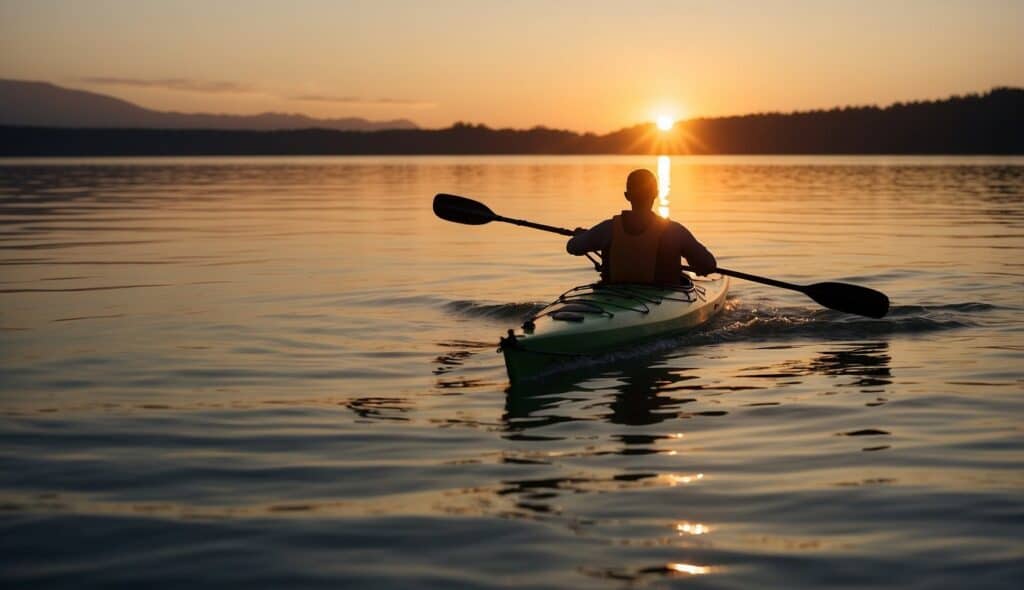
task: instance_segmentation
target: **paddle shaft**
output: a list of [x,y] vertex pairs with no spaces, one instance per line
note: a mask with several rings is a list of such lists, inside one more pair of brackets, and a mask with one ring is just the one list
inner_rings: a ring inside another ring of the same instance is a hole
[[568,236],[574,236],[574,231],[564,228],[537,223],[524,220],[505,217],[495,214],[494,221],[504,222],[520,226],[528,227],[541,230]]
[[[802,293],[806,293],[806,287],[795,284],[733,270],[717,267],[715,272],[724,275],[781,288],[797,291]],[[681,267],[685,270],[694,270],[690,267],[685,265]]]
[[[723,268],[719,267],[714,271],[720,274],[767,285],[799,292],[806,293],[806,289],[804,286]],[[568,236],[574,235],[573,231],[569,229],[501,216],[496,214],[492,220],[541,230]],[[683,270],[693,270],[690,266],[683,266]]]
[[[715,271],[725,276],[779,288],[806,293],[806,288],[802,285],[761,277],[737,270],[732,270],[719,266]],[[515,219],[496,214],[493,220],[539,229],[564,236],[572,236],[572,230],[542,223],[537,223],[523,219]],[[693,270],[688,266],[683,266],[683,270]]]
[[[720,274],[767,285],[799,292],[806,293],[806,289],[804,286],[723,268],[719,267],[714,271]],[[541,230],[568,236],[574,235],[574,232],[569,229],[501,216],[496,214],[492,220]],[[683,270],[693,270],[690,266],[683,266]]]

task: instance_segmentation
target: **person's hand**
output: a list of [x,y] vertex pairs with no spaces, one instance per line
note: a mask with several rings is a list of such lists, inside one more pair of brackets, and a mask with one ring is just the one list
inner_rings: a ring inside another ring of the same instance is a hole
[[713,274],[717,272],[717,264],[711,265],[713,266],[703,268],[697,274],[700,276],[707,276]]
[[588,231],[588,228],[578,227],[573,230],[573,236],[577,236]]

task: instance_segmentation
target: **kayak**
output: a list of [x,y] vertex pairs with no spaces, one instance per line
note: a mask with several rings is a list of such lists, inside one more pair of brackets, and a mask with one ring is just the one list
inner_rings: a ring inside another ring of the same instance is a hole
[[596,283],[579,286],[567,291],[532,317],[526,320],[518,331],[510,329],[500,343],[510,381],[514,383],[533,379],[576,366],[587,359],[623,351],[629,346],[652,338],[688,331],[705,324],[724,307],[729,278],[721,275],[701,277],[686,272],[686,282],[677,286],[661,286]]

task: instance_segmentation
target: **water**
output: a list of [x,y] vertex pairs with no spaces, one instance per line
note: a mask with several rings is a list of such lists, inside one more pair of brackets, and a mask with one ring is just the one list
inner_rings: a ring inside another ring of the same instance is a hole
[[[3,162],[0,171],[0,568],[5,586],[260,587],[823,587],[1017,587],[1024,573],[1024,158],[821,158],[448,157],[442,158],[172,159]],[[730,268],[800,282],[843,280],[884,290],[894,303],[888,319],[870,320],[822,310],[798,294],[735,281],[725,314],[699,333],[649,343],[613,363],[510,391],[496,346],[498,336],[565,288],[594,279],[586,260],[567,256],[559,236],[505,225],[456,226],[434,218],[429,201],[439,191],[478,197],[501,214],[571,227],[592,224],[621,208],[625,173],[638,165],[657,170],[665,188],[657,206],[685,224]]]

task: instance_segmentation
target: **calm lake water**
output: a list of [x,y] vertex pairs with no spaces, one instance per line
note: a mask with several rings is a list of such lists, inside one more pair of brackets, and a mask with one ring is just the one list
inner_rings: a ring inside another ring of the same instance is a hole
[[[582,157],[5,160],[0,166],[0,574],[6,587],[286,587],[713,587],[1020,587],[1024,564],[1024,158],[780,157],[692,158]],[[668,189],[658,206],[689,227],[729,268],[799,282],[845,280],[885,291],[893,301],[891,316],[876,321],[823,310],[798,294],[734,280],[726,312],[701,332],[647,344],[617,362],[510,391],[497,345],[499,335],[563,290],[596,278],[585,259],[567,256],[560,236],[505,225],[459,226],[436,220],[429,205],[436,191],[481,198],[500,214],[564,226],[589,225],[621,209],[624,176],[635,167],[651,167]]]

